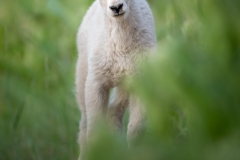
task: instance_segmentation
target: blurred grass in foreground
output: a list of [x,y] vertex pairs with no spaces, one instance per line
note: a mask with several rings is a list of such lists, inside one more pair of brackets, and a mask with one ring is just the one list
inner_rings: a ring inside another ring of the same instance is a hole
[[[143,64],[142,75],[136,78],[129,87],[143,99],[147,107],[148,119],[148,128],[138,147],[127,150],[124,138],[113,135],[106,129],[100,128],[99,139],[89,152],[89,159],[104,160],[123,160],[177,159],[239,159],[240,136],[240,93],[240,17],[240,2],[236,0],[184,0],[180,1],[172,0],[148,0],[153,9],[156,25],[156,30],[159,42],[157,54],[150,64]],[[82,17],[92,1],[88,0],[77,1],[55,0],[31,1],[23,0],[21,1],[0,1],[0,160],[21,159],[25,160],[30,159],[77,159],[78,153],[78,146],[76,142],[78,129],[78,123],[80,115],[75,101],[74,90],[74,73],[77,54],[75,44],[75,36]]]

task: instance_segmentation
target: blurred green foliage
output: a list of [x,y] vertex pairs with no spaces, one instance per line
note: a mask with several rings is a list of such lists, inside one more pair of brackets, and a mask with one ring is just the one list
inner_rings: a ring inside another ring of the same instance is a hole
[[[240,42],[240,0],[148,0],[154,13],[158,43],[158,49],[155,58],[148,63],[142,65],[142,73],[128,86],[141,97],[147,107],[148,123],[147,133],[142,137],[138,146],[127,150],[125,138],[113,135],[106,129],[99,128],[99,140],[89,151],[89,160],[118,160],[185,159],[229,159],[239,159],[240,137]],[[74,94],[74,74],[77,55],[75,41],[77,29],[84,15],[93,0],[51,0],[33,1],[23,0],[19,1],[0,1],[0,160],[23,159],[49,159],[53,160],[70,159],[77,159],[78,153],[78,146],[76,142],[80,115],[77,106]]]
[[30,1],[26,0],[16,1],[0,1],[0,160],[15,159],[54,159],[58,160],[63,159],[76,159],[78,150],[76,141],[78,129],[78,123],[80,114],[76,104],[74,92],[74,73],[77,54],[76,50],[75,39],[78,26],[80,23],[83,15],[89,4],[87,1],[71,1],[46,0],[40,1],[36,0]]

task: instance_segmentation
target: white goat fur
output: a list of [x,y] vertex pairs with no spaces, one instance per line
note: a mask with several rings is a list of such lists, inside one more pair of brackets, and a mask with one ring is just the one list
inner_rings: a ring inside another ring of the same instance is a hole
[[[122,118],[126,107],[129,105],[130,111],[130,115],[127,134],[128,141],[131,141],[137,134],[142,126],[144,114],[142,109],[136,99],[133,98],[126,93],[122,87],[121,82],[122,77],[133,74],[136,67],[136,61],[145,53],[155,46],[156,40],[153,16],[151,11],[146,1],[144,0],[95,0],[85,16],[79,29],[77,37],[78,56],[76,76],[77,98],[79,106],[81,110],[81,117],[79,139],[81,154],[80,159],[85,159],[85,153],[87,142],[94,134],[93,132],[95,125],[99,118],[106,116],[108,111],[109,119],[116,130],[121,130],[122,126]],[[113,14],[109,8],[109,6],[118,3],[123,3],[123,10],[126,14],[119,16],[113,16]],[[114,98],[108,108],[109,90],[114,87]]]

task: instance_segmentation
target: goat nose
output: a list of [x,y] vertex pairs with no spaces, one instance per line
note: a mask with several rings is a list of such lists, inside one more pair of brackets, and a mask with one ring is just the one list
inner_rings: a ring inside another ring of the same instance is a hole
[[121,3],[117,5],[113,5],[109,7],[111,10],[117,13],[119,13],[119,12],[122,8],[123,7],[123,3]]

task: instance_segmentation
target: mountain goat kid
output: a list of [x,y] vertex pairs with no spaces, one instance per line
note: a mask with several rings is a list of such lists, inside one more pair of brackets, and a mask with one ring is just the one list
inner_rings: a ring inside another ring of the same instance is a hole
[[[81,117],[79,139],[81,154],[80,159],[84,159],[87,143],[95,133],[94,132],[95,125],[98,121],[100,119],[106,116],[116,130],[121,130],[122,126],[122,120],[125,109],[129,104],[130,114],[127,135],[128,142],[131,142],[138,133],[142,126],[143,118],[143,111],[137,100],[123,90],[121,79],[125,76],[133,74],[136,67],[136,63],[139,58],[155,47],[156,39],[153,15],[146,1],[147,0],[95,0],[85,16],[79,29],[77,37],[78,57],[76,72],[77,99],[82,115]],[[109,90],[114,87],[114,98],[108,108]]]

